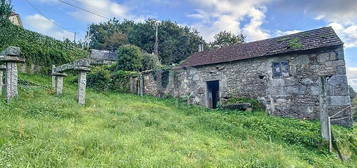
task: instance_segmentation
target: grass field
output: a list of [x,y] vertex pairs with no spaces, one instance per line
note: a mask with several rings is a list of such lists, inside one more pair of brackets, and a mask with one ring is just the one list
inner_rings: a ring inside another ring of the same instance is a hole
[[75,102],[76,86],[66,81],[64,95],[59,97],[54,96],[50,86],[50,78],[37,76],[21,75],[20,98],[9,105],[5,104],[5,100],[1,98],[0,107],[0,167],[129,167],[305,167],[357,167],[357,130],[338,127],[333,128],[339,146],[344,156],[349,159],[343,162],[338,159],[335,153],[329,154],[325,147],[320,145],[319,130],[319,123],[299,120],[271,117],[262,112],[254,112],[246,113],[235,111],[226,111],[210,110],[193,106],[189,106],[171,99],[161,99],[150,97],[140,97],[130,94],[108,93],[100,93],[87,90],[87,104],[84,108]]

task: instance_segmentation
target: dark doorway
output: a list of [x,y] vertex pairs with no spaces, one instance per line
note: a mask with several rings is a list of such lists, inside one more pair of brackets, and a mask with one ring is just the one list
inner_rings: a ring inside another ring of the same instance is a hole
[[208,106],[209,108],[213,108],[213,109],[217,108],[217,107],[219,100],[219,81],[209,81],[207,82],[208,98]]

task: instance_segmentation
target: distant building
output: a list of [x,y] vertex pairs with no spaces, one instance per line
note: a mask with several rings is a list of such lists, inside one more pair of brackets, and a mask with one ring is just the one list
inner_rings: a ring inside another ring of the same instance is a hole
[[12,12],[9,18],[9,19],[13,24],[18,26],[23,27],[21,19],[19,15],[20,14],[18,14],[14,12]]

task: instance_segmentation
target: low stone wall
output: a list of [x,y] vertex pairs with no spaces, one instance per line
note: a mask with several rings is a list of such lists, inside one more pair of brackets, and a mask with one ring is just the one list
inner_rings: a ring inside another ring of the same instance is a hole
[[19,72],[29,74],[35,74],[42,73],[44,72],[46,68],[45,68],[42,66],[37,65],[33,64],[21,64],[18,66]]

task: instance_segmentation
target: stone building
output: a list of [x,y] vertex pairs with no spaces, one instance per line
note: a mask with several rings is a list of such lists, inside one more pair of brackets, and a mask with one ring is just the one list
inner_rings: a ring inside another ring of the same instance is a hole
[[352,126],[351,102],[349,94],[344,56],[343,43],[330,26],[322,28],[285,36],[231,46],[213,50],[195,53],[178,66],[168,71],[153,71],[143,72],[142,76],[131,82],[133,92],[140,90],[145,94],[157,96],[168,95],[187,98],[190,103],[204,106],[210,108],[215,108],[222,102],[234,96],[259,99],[266,107],[268,113],[272,115],[305,119],[319,119],[320,109],[326,109],[330,116],[340,111],[338,117],[343,119],[334,122],[341,125]]
[[20,14],[18,14],[14,12],[13,11],[9,17],[10,22],[14,24],[15,25],[22,27],[23,27],[21,19],[19,15]]

